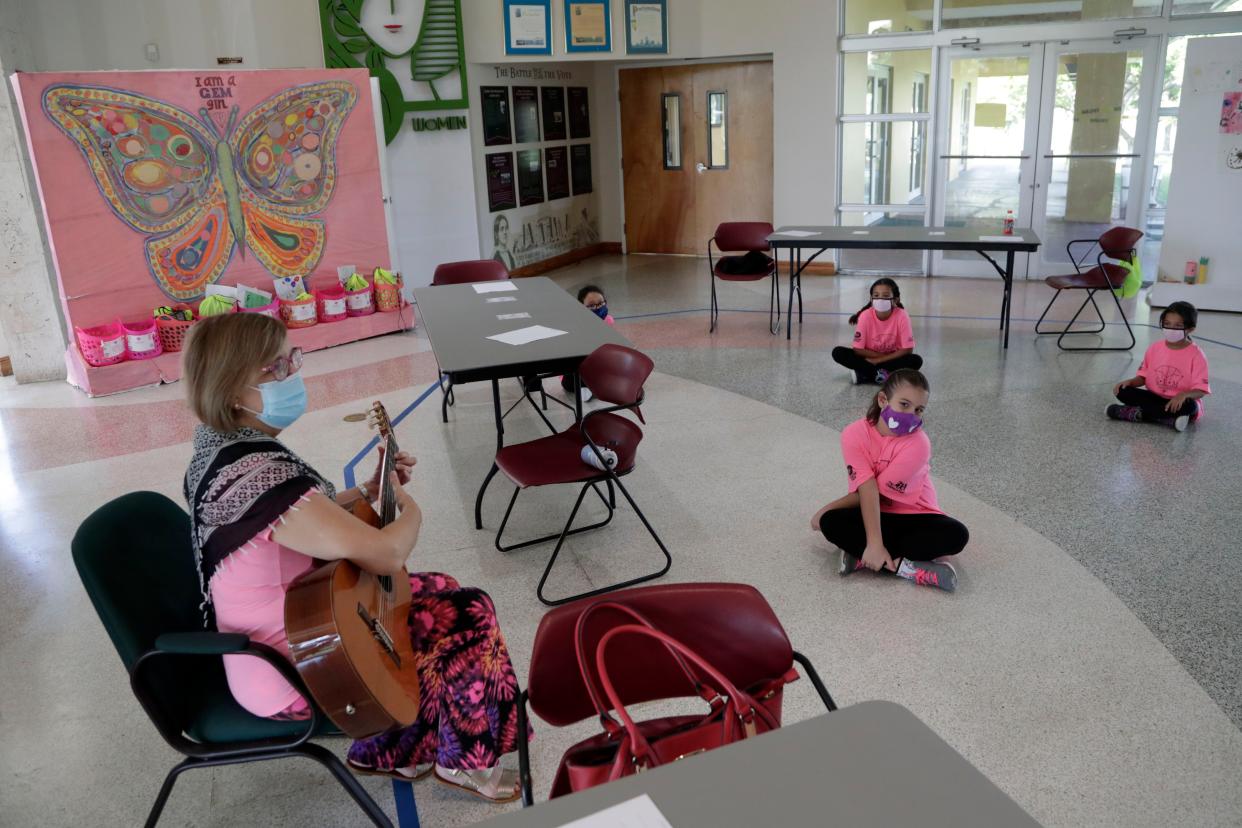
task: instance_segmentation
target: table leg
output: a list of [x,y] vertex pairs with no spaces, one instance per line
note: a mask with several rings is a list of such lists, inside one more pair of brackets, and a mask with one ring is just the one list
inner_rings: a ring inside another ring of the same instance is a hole
[[[491,380],[494,408],[494,413],[497,432],[497,453],[504,447],[503,434],[504,430],[498,379]],[[494,462],[479,490],[476,497],[475,511],[476,529],[480,531],[483,527],[481,516],[482,503],[487,488],[498,471],[498,467]]]
[[1005,280],[1005,289],[1001,323],[1004,333],[1004,348],[1007,349],[1009,345],[1009,336],[1012,299],[1012,290],[1014,273],[1015,253],[1007,250]]
[[795,286],[799,277],[798,272],[795,268],[795,249],[798,249],[798,257],[800,261],[800,248],[791,245],[789,255],[789,277],[790,283],[789,310],[789,314],[786,321],[787,335],[787,341],[792,339],[792,311],[794,299]]
[[[799,310],[798,319],[800,326],[803,321],[803,306],[801,288],[801,281],[800,276],[802,268],[801,259],[801,250],[799,247],[798,254],[799,274],[797,282],[797,288],[798,308]],[[792,317],[792,302],[789,307],[789,312]]]

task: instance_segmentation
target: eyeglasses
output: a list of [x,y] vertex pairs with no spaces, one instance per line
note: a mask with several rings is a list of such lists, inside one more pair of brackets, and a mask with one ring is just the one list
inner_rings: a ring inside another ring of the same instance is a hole
[[301,347],[293,347],[287,356],[281,356],[269,365],[263,368],[263,373],[272,375],[277,381],[281,381],[298,372],[303,365],[303,353]]
[[585,307],[590,310],[596,310],[606,305],[606,300],[602,300],[598,302],[589,302],[585,304]]

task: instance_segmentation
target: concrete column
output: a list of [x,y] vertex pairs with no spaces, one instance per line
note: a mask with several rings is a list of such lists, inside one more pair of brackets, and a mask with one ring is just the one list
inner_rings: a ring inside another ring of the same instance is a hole
[[4,333],[18,383],[60,379],[65,377],[64,352],[66,340],[51,258],[42,231],[41,209],[26,153],[24,134],[9,78],[13,71],[34,69],[27,26],[29,19],[20,0],[0,0],[0,74],[4,88],[0,95],[0,199],[0,328]]

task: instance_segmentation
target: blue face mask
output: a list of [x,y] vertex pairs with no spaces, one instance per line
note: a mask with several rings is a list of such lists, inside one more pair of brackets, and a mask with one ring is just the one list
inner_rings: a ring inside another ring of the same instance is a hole
[[302,375],[296,372],[283,380],[266,382],[254,387],[262,394],[263,409],[260,413],[245,408],[262,422],[271,427],[284,430],[305,413],[308,403],[307,393]]
[[592,309],[597,316],[602,319],[606,319],[608,315],[608,308],[606,304],[602,304],[597,308]]

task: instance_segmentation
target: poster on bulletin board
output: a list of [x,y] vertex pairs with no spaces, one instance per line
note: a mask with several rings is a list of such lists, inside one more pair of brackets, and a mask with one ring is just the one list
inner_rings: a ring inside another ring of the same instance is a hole
[[541,150],[537,149],[530,149],[517,152],[517,173],[519,200],[520,206],[524,206],[541,203],[545,200],[542,169]]
[[515,208],[517,204],[512,152],[502,152],[485,155],[485,164],[489,205],[489,213]]
[[482,86],[480,90],[484,141],[484,146],[497,146],[511,144],[513,139],[510,110],[509,87]]
[[566,127],[564,89],[560,87],[545,86],[540,88],[543,131],[543,141],[550,141],[564,140],[567,136]]
[[573,196],[589,193],[593,191],[591,163],[591,144],[580,144],[571,147],[571,171]]
[[551,16],[551,0],[503,0],[505,36],[505,54],[510,55],[552,55]]
[[570,139],[585,139],[590,137],[590,124],[588,91],[587,87],[568,87],[567,92],[567,103]]
[[537,87],[520,87],[516,86],[512,88],[515,134],[515,142],[519,144],[536,142],[540,140],[539,109],[538,91]]
[[610,0],[564,0],[565,16],[566,51],[571,53],[584,52],[612,52]]
[[567,147],[560,146],[546,148],[544,161],[547,183],[547,197],[549,201],[570,197],[571,193],[569,174],[568,151]]

